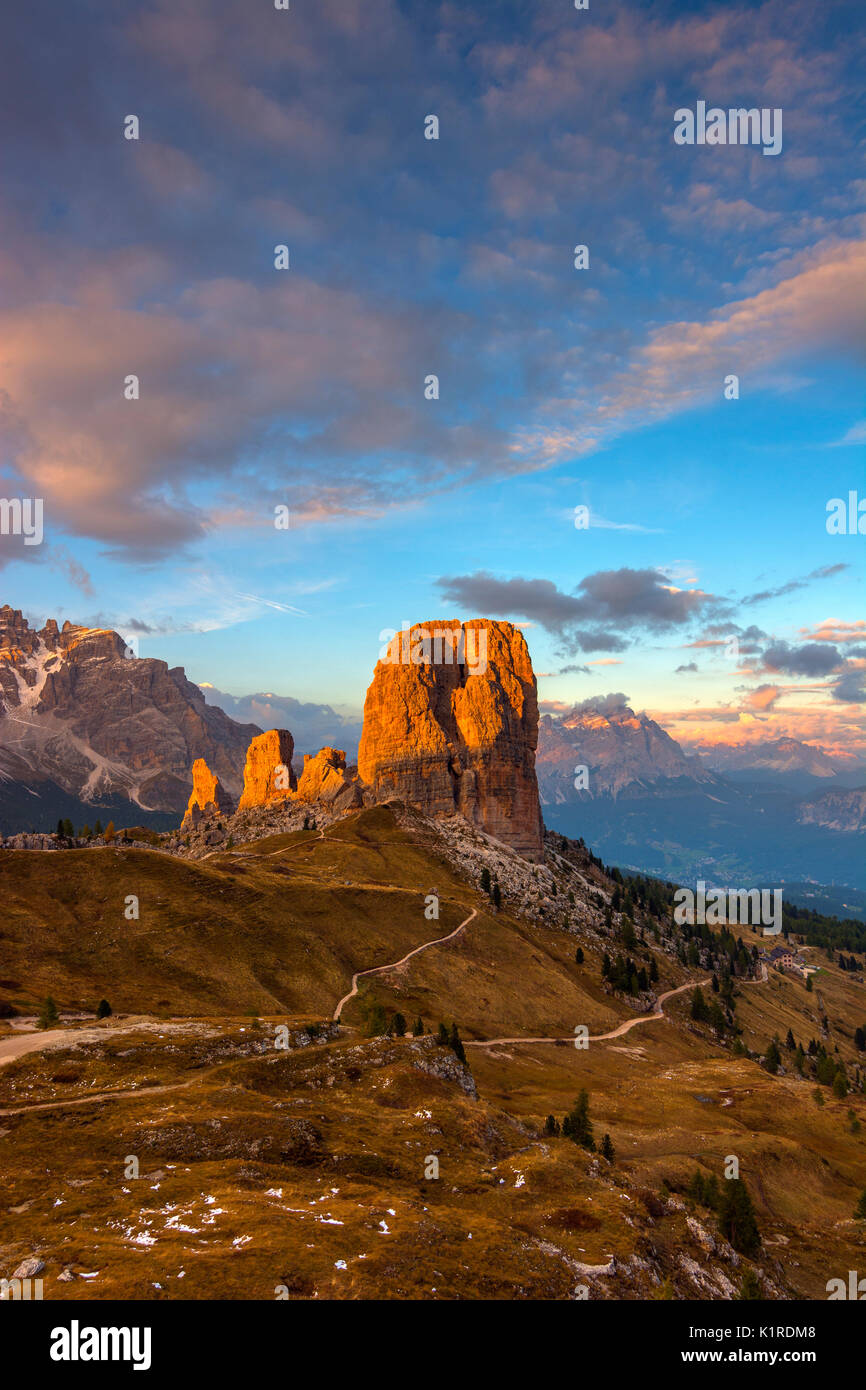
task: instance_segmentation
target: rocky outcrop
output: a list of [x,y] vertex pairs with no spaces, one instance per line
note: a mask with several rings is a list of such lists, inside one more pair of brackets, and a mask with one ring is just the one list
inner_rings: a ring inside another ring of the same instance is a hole
[[470,822],[530,859],[542,859],[542,828],[535,768],[538,716],[536,682],[523,635],[509,623],[479,619],[462,624],[456,620],[432,621],[397,634],[377,668],[366,698],[358,771],[378,800],[398,798],[431,815],[444,816],[460,813]]
[[220,815],[230,815],[234,809],[233,801],[221,784],[219,778],[212,773],[204,759],[200,758],[193,763],[193,790],[190,797],[183,823],[183,828],[199,824],[201,820]]
[[[207,705],[200,689],[187,680],[181,667],[171,669],[161,660],[136,656],[117,631],[49,620],[41,630],[32,629],[18,610],[0,606],[0,777],[5,793],[14,783],[26,787],[35,818],[43,788],[51,788],[54,822],[59,814],[85,820],[80,804],[102,806],[132,802],[143,811],[182,812],[190,795],[190,766],[195,758],[204,758],[227,792],[237,796],[241,788],[239,773],[245,749],[258,726],[236,724],[220,709]],[[76,799],[68,810],[61,797]]]
[[243,791],[239,804],[239,810],[257,806],[270,805],[289,798],[297,789],[297,782],[291,765],[295,742],[288,730],[272,729],[254,738],[247,749],[244,771]]
[[362,804],[362,797],[357,775],[353,775],[346,767],[346,753],[327,745],[314,756],[305,754],[303,770],[297,784],[297,800],[307,803],[316,802],[331,806],[334,810],[342,810]]

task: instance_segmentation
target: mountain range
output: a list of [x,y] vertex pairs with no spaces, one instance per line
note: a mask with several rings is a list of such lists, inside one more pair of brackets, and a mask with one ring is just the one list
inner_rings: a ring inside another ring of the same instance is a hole
[[618,697],[585,702],[559,716],[545,714],[540,721],[537,767],[545,823],[567,835],[580,836],[611,863],[680,881],[800,883],[808,875],[815,884],[862,888],[864,769],[791,738],[709,750],[702,756],[687,752],[645,713],[637,714]]
[[[866,773],[846,761],[792,738],[687,751],[647,714],[635,711],[620,697],[611,696],[578,704],[563,714],[545,713],[534,726],[501,733],[503,769],[535,756],[529,799],[534,797],[535,776],[545,823],[563,833],[582,838],[610,863],[683,881],[703,876],[711,881],[782,880],[861,888]],[[60,816],[79,824],[107,818],[163,829],[176,826],[190,795],[193,761],[202,758],[229,798],[237,800],[242,789],[244,760],[251,741],[269,727],[290,728],[298,754],[340,748],[352,767],[363,737],[363,723],[326,706],[267,691],[239,697],[188,681],[182,669],[153,658],[134,657],[116,631],[49,620],[41,630],[32,629],[19,611],[0,607],[0,833],[53,829]],[[443,701],[463,700],[460,683],[425,713],[419,704],[417,729],[391,723],[398,712],[414,699],[425,689],[413,679],[418,668],[381,665],[392,714],[368,709],[365,719],[378,727],[365,757],[368,778],[427,805],[436,766],[449,770],[434,804],[495,816],[483,787],[498,785],[487,754],[473,769],[465,751],[478,736],[460,723],[442,722]],[[415,747],[419,727],[430,748]],[[532,815],[524,807],[519,814],[527,827]],[[496,793],[495,808],[508,800]],[[534,829],[526,844],[538,844]]]

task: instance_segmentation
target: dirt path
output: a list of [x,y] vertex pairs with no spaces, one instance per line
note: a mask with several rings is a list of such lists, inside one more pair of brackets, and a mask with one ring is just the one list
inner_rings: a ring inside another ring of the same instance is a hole
[[[600,1041],[620,1037],[636,1026],[660,1019],[664,1017],[662,1006],[666,1000],[689,989],[709,985],[711,981],[707,979],[701,981],[689,982],[662,994],[658,999],[656,1009],[652,1014],[637,1017],[626,1021],[610,1032],[599,1035],[590,1035],[587,1041]],[[566,1038],[540,1037],[533,1038],[521,1037],[500,1038],[482,1041],[464,1041],[464,1047],[487,1048],[503,1045],[532,1044],[566,1042],[575,1043],[574,1035]]]
[[333,1021],[339,1021],[342,1009],[347,1002],[357,995],[358,980],[363,977],[382,973],[395,969],[404,964],[416,955],[434,946],[444,944],[453,939],[477,916],[477,909],[473,908],[470,913],[459,925],[455,930],[445,937],[433,939],[420,945],[412,950],[398,961],[355,973],[352,978],[352,989],[339,1002],[333,1014]]
[[0,1109],[0,1117],[10,1117],[42,1111],[96,1103],[104,1101],[152,1095],[187,1088],[195,1084],[208,1073],[203,1072],[191,1079],[183,1082],[167,1083],[152,1086],[95,1093],[81,1097],[27,1105],[14,1108]]
[[58,1029],[60,1030],[48,1030],[25,1034],[0,1040],[0,1066],[30,1052],[65,1043],[74,1039],[76,1035],[76,1030]]

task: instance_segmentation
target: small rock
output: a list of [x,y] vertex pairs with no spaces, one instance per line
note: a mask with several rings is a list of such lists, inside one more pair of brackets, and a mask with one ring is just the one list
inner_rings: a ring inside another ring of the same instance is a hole
[[45,1268],[44,1262],[36,1257],[31,1257],[24,1260],[16,1269],[13,1273],[12,1278],[23,1279],[32,1278],[38,1276]]

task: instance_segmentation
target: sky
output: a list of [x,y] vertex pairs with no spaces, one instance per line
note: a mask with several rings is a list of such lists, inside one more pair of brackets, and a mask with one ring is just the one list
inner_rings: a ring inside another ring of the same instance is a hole
[[[649,712],[690,748],[794,736],[837,752],[866,756],[863,534],[828,534],[831,499],[866,500],[863,334],[866,278],[861,97],[865,34],[856,3],[603,3],[578,11],[563,0],[433,3],[427,0],[292,0],[288,11],[261,0],[87,0],[70,7],[34,0],[7,15],[0,64],[0,498],[43,499],[44,541],[0,534],[0,598],[28,615],[117,628],[151,655],[231,694],[270,691],[357,712],[388,631],[435,618],[503,617],[523,627],[546,711],[613,697]],[[782,111],[782,146],[675,143],[675,111],[706,106]],[[575,268],[575,247],[588,247],[588,266]]]

